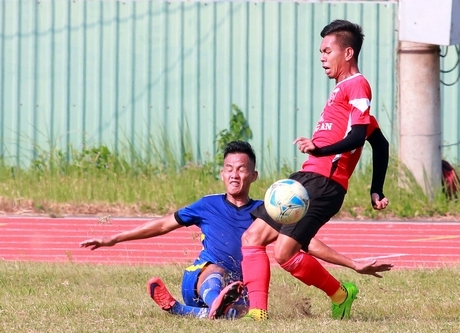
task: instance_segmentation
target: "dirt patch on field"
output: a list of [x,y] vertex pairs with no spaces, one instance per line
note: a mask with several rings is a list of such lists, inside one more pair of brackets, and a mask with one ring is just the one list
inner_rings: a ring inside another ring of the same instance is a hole
[[376,217],[372,218],[368,216],[357,214],[359,215],[353,215],[346,212],[342,212],[334,217],[334,220],[342,220],[346,221],[351,220],[357,221],[361,220],[362,221],[368,220],[397,221],[430,221],[449,222],[451,221],[456,222],[460,222],[460,215],[454,215],[448,214],[444,215],[424,216],[409,217],[403,218],[390,213],[382,214]]
[[156,216],[154,213],[142,211],[140,206],[134,204],[132,205],[113,204],[103,203],[88,204],[74,203],[53,203],[43,202],[37,203],[31,200],[17,200],[15,201],[3,198],[0,198],[0,214],[9,215],[39,215],[55,217],[72,216],[101,216],[105,215],[116,216],[126,216],[139,217]]
[[[137,217],[152,217],[162,215],[151,211],[145,211],[142,206],[134,204],[128,205],[119,204],[99,203],[84,204],[78,203],[56,203],[42,202],[38,203],[31,200],[13,200],[0,197],[0,214],[5,215],[38,215],[54,217],[75,216],[95,216],[99,217],[104,216],[118,217],[122,216]],[[376,220],[389,221],[460,221],[460,215],[451,215],[421,216],[410,218],[403,218],[387,213],[383,213],[371,219]],[[353,213],[345,212],[340,213],[333,219],[338,220],[348,220],[352,221],[361,220],[368,220],[372,218],[365,215],[357,208]],[[166,213],[172,213],[176,210],[172,208]]]

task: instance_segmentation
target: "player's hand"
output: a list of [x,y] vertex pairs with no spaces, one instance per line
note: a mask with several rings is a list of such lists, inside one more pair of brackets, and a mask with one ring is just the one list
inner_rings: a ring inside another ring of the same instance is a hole
[[370,261],[364,262],[355,261],[355,265],[354,270],[359,273],[362,274],[371,275],[378,278],[382,278],[382,275],[381,275],[377,273],[388,271],[390,271],[394,265],[393,264],[385,263],[378,263],[375,259],[374,261]]
[[298,138],[294,140],[293,144],[297,144],[297,146],[300,152],[305,153],[311,154],[311,153],[316,147],[312,141],[311,139],[303,137],[298,137]]
[[380,197],[378,193],[372,193],[371,195],[371,199],[372,205],[375,210],[382,210],[386,208],[388,206],[389,200],[385,197],[380,200]]
[[112,246],[116,244],[116,242],[110,237],[102,237],[104,238],[99,238],[89,239],[80,243],[79,246],[84,248],[89,247],[91,247],[91,250],[94,250],[100,247],[107,246]]

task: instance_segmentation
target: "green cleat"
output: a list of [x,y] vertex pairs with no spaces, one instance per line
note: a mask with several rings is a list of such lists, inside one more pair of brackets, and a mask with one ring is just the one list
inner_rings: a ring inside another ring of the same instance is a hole
[[247,314],[241,319],[246,320],[263,321],[268,320],[268,313],[266,310],[260,309],[250,309]]
[[332,316],[334,319],[338,319],[340,320],[345,319],[349,319],[350,317],[350,312],[353,302],[357,297],[358,291],[359,293],[358,289],[355,284],[348,282],[347,283],[343,283],[342,286],[346,289],[347,293],[347,297],[343,303],[339,305],[333,303],[332,306]]

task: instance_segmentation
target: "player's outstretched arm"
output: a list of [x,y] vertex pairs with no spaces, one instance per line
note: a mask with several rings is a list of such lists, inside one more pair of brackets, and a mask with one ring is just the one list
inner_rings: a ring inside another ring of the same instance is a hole
[[355,265],[353,269],[357,272],[361,274],[365,274],[374,276],[382,279],[382,275],[378,274],[382,272],[389,271],[393,268],[394,265],[389,263],[380,263],[375,260],[370,260],[372,261],[354,261]]
[[170,232],[183,226],[176,221],[174,214],[172,214],[167,216],[149,221],[131,230],[125,231],[111,236],[98,238],[92,238],[79,243],[80,247],[91,247],[91,251],[100,247],[107,246],[112,246],[121,242],[154,237],[162,235]]
[[367,139],[372,148],[372,158],[373,170],[371,188],[370,192],[372,207],[377,210],[385,209],[388,204],[388,200],[383,193],[383,189],[389,160],[389,144],[388,142],[379,128],[377,128],[371,133]]
[[384,263],[378,263],[375,260],[371,261],[362,262],[351,259],[339,253],[325,244],[317,238],[313,238],[310,243],[308,250],[309,254],[317,258],[330,263],[341,266],[350,268],[361,274],[365,274],[374,276],[379,278],[383,277],[379,273],[391,270],[394,264]]

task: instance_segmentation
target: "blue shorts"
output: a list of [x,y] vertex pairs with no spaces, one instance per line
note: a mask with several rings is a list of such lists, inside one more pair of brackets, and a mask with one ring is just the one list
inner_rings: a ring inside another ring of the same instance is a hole
[[[207,305],[199,295],[197,289],[197,285],[199,276],[202,271],[210,262],[197,258],[193,264],[187,267],[184,271],[182,282],[182,295],[185,305],[197,307],[208,307]],[[247,305],[248,303],[246,290],[245,290],[242,297],[234,304],[243,304]],[[234,281],[227,277],[225,283],[228,284]]]
[[190,306],[199,307],[207,307],[207,306],[198,294],[197,289],[197,285],[199,276],[201,272],[210,262],[197,258],[193,264],[187,267],[184,271],[182,282],[182,296],[185,304]]

